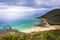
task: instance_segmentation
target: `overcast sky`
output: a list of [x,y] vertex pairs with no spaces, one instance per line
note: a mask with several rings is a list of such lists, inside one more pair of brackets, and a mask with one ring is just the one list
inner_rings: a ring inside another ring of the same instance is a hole
[[14,5],[23,6],[32,7],[36,7],[39,8],[37,7],[41,8],[39,7],[49,8],[56,7],[60,7],[60,0],[0,0],[0,5]]
[[[58,8],[60,8],[60,0],[0,0],[0,20],[7,21],[9,21],[6,19],[10,19],[8,20],[10,21],[17,18],[17,19],[27,17],[25,16],[35,15],[37,11],[39,11],[40,9],[40,11],[53,9]],[[41,12],[41,14],[42,14],[42,13]]]

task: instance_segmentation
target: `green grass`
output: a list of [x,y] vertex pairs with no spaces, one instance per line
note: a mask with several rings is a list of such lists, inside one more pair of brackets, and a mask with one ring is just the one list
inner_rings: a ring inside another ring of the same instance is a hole
[[56,30],[52,31],[48,31],[38,32],[27,33],[23,34],[8,34],[0,37],[0,40],[60,40],[60,30]]

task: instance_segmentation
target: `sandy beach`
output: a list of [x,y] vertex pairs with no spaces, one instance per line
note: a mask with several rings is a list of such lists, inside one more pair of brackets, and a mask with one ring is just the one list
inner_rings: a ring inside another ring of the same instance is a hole
[[56,26],[52,26],[44,27],[36,27],[27,29],[22,31],[22,32],[26,33],[37,32],[42,31],[46,31],[53,30],[60,29],[60,26],[54,25]]

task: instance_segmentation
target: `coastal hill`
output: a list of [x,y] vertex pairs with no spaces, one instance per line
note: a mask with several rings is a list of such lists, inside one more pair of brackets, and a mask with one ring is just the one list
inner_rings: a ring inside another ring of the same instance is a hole
[[40,17],[38,17],[38,18],[43,20],[44,18],[46,22],[47,21],[50,25],[60,25],[60,9],[55,9],[50,11],[44,15]]

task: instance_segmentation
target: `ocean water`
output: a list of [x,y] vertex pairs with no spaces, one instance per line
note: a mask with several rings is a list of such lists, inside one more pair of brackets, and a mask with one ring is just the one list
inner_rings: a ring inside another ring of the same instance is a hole
[[0,25],[0,29],[4,29],[2,28],[6,26],[6,25],[10,25],[13,29],[20,30],[22,30],[30,28],[35,27],[36,22],[38,22],[38,19],[34,18],[36,17],[31,18],[33,17],[30,17],[22,19],[16,21],[8,22],[6,22]]
[[6,25],[10,25],[12,28],[13,29],[20,30],[24,30],[29,28],[36,27],[35,25],[40,21],[40,20],[35,17],[40,16],[46,13],[47,12],[49,12],[45,10],[43,11],[39,11],[34,15],[21,19],[20,18],[17,20],[16,21],[4,22],[2,20],[2,23],[0,19],[0,29],[3,29]]

